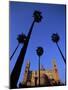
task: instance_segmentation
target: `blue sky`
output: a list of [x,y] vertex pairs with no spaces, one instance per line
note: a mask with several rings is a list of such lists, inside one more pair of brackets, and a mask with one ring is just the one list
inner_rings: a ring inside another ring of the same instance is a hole
[[[31,70],[38,70],[38,57],[36,53],[36,50],[38,46],[42,46],[44,50],[44,52],[41,58],[41,63],[44,67],[46,69],[51,69],[52,67],[52,60],[55,59],[56,61],[59,74],[60,80],[63,80],[61,81],[65,82],[65,63],[64,63],[62,58],[55,43],[53,43],[51,39],[51,35],[54,33],[58,33],[60,37],[60,39],[59,43],[58,43],[65,58],[65,5],[48,4],[31,3],[19,2],[10,2],[10,18],[9,16],[10,22],[9,20],[10,24],[9,23],[10,27],[10,56],[11,56],[18,43],[17,40],[17,36],[23,32],[26,35],[28,35],[29,29],[33,21],[33,12],[36,10],[38,10],[42,12],[43,19],[42,20],[40,23],[35,23],[32,33],[29,43],[27,51],[25,56],[24,63],[22,67],[21,72],[18,83],[22,81],[23,80],[23,76],[26,64],[27,61],[29,60],[31,64],[30,67]],[[10,62],[10,75],[13,69],[19,54],[22,47],[22,44],[21,44],[18,49],[13,58]]]

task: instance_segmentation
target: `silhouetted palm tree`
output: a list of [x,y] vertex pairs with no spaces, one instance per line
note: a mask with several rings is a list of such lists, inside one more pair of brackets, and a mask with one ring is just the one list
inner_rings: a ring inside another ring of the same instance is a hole
[[18,44],[10,58],[10,61],[12,59],[14,55],[20,44],[24,44],[26,40],[26,37],[23,33],[17,37],[18,43]]
[[36,51],[38,56],[39,56],[39,87],[40,85],[40,56],[42,56],[43,52],[43,48],[42,47],[38,47]]
[[65,59],[59,46],[58,43],[60,39],[59,35],[57,33],[55,34],[56,33],[52,34],[51,38],[52,36],[52,40],[55,44],[56,42],[56,44],[61,55],[66,65],[66,60]]
[[25,35],[23,40],[23,36],[21,35],[19,35],[18,40],[19,43],[22,43],[24,41],[24,45],[23,45],[19,55],[16,62],[15,66],[11,74],[10,81],[10,85],[11,87],[9,88],[17,88],[17,84],[20,74],[21,70],[24,60],[24,59],[28,45],[30,38],[33,28],[35,22],[38,23],[42,20],[41,12],[37,11],[36,10],[33,14],[34,19],[30,28],[27,36],[25,38]]
[[33,15],[35,23],[36,22],[40,22],[42,19],[41,12],[39,11],[35,11]]
[[[20,43],[24,43],[26,41],[26,37],[22,32],[22,34],[18,36],[17,41],[18,39],[18,44],[10,58],[10,60],[11,60],[19,46]],[[33,25],[34,23],[35,22],[40,22],[42,18],[41,13],[42,12],[36,11],[33,13],[34,20]]]

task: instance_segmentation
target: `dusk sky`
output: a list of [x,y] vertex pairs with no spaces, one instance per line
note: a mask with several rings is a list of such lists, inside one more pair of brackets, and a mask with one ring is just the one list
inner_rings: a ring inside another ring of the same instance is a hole
[[[10,18],[9,16],[10,22],[9,20],[10,24],[9,23],[10,27],[10,56],[11,56],[16,47],[18,43],[17,38],[17,36],[23,32],[26,36],[27,36],[31,25],[34,19],[33,18],[33,12],[36,10],[38,10],[42,12],[43,19],[42,20],[40,23],[35,23],[33,29],[32,33],[28,46],[24,61],[24,63],[22,67],[21,72],[18,83],[22,81],[23,79],[24,72],[26,64],[26,63],[29,59],[30,63],[30,70],[38,70],[38,57],[36,53],[36,50],[38,46],[39,46],[43,47],[44,51],[44,52],[41,58],[41,65],[43,65],[45,69],[52,69],[53,65],[52,67],[52,60],[54,59],[56,60],[59,76],[61,81],[65,82],[65,63],[63,62],[63,58],[62,58],[58,49],[55,43],[53,43],[51,39],[51,35],[54,33],[58,33],[59,37],[60,35],[60,39],[59,43],[58,43],[65,58],[66,58],[65,55],[65,5],[48,4],[31,3],[19,2],[10,2]],[[10,62],[10,75],[13,69],[20,52],[21,49],[23,45],[21,44],[17,50],[14,56]]]

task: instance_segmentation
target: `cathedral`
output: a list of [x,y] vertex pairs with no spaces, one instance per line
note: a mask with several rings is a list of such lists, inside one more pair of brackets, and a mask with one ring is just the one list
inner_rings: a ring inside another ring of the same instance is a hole
[[[40,73],[40,86],[56,86],[60,85],[60,82],[59,75],[57,67],[56,62],[57,61],[53,60],[53,68],[50,70],[45,70],[42,65],[42,68],[41,66]],[[23,81],[21,82],[19,86],[22,87],[28,87],[39,86],[39,71],[38,70],[36,71],[31,71],[30,68],[30,64],[29,60],[26,64],[26,68],[25,69]]]

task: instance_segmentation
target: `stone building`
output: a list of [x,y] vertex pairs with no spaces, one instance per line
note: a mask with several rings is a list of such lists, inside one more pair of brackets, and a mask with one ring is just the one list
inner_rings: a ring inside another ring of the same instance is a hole
[[[42,68],[40,70],[40,86],[47,86],[58,85],[60,82],[58,71],[57,66],[55,60],[53,60],[53,68],[50,70],[45,70],[42,65]],[[31,71],[30,68],[30,62],[28,61],[26,65],[26,68],[25,69],[23,81],[21,83],[22,86],[28,86],[26,87],[31,86],[39,86],[39,71]]]

